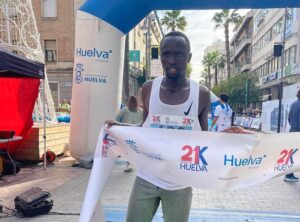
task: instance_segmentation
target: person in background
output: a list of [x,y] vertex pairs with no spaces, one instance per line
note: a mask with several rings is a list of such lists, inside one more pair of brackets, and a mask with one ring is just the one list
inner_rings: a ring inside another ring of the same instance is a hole
[[228,94],[224,93],[219,94],[220,104],[216,107],[213,120],[210,129],[211,132],[215,124],[217,125],[217,132],[220,132],[231,127],[232,123],[232,116],[233,112],[231,108],[228,103],[227,104],[229,98]]
[[59,104],[59,112],[64,113],[70,113],[70,111],[71,107],[67,99],[65,99],[67,98],[63,99],[63,102]]
[[[143,121],[143,112],[142,108],[139,107],[138,104],[137,98],[134,96],[130,96],[126,105],[126,106],[121,109],[118,113],[115,118],[115,122],[116,121],[120,123],[125,123],[135,125],[141,125]],[[128,161],[127,165],[127,169],[123,170],[126,172],[130,172],[133,170],[133,166]]]
[[69,108],[69,113],[71,113],[71,100],[72,99],[68,100]]
[[[292,103],[291,106],[289,113],[288,120],[290,125],[290,129],[289,132],[300,132],[300,90],[298,90],[297,95],[298,100]],[[287,174],[284,179],[285,182],[298,182],[299,180],[298,176],[297,178],[292,172],[291,174]]]

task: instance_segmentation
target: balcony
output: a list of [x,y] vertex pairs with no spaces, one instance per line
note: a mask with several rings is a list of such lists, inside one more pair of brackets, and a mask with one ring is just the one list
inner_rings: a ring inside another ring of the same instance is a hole
[[251,68],[251,64],[244,64],[241,69],[241,72],[245,72],[250,70]]
[[241,72],[245,72],[250,70],[251,68],[251,60],[249,57],[247,60],[246,58],[246,63],[242,65],[241,70]]
[[248,34],[243,37],[244,38],[239,39],[239,42],[238,40],[235,47],[235,51],[233,57],[234,58],[238,57],[241,53],[245,47],[251,45],[252,39],[251,40],[251,36],[252,35]]

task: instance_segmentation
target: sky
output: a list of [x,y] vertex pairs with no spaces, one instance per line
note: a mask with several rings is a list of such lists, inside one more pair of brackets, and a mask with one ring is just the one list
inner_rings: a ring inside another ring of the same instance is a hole
[[[223,28],[215,29],[215,25],[212,21],[213,15],[220,10],[182,10],[181,15],[185,16],[187,21],[187,26],[185,32],[190,39],[192,55],[191,63],[192,65],[192,73],[191,78],[199,82],[202,69],[202,60],[205,48],[210,45],[215,41],[219,39],[224,40],[224,32]],[[238,10],[239,14],[244,15],[250,10]],[[233,35],[232,31],[233,27],[231,27],[230,34],[230,40]],[[162,19],[164,12],[160,11],[159,15]]]

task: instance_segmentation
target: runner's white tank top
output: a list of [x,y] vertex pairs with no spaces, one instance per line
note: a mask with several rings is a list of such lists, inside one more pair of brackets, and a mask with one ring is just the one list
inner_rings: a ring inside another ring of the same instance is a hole
[[[198,83],[190,79],[190,91],[189,96],[187,100],[181,104],[175,105],[171,105],[163,103],[160,99],[160,89],[162,81],[164,77],[159,77],[153,80],[152,87],[150,97],[148,115],[142,127],[163,128],[173,129],[192,130],[201,130],[200,124],[198,118],[199,87]],[[147,169],[138,169],[137,176],[161,188],[168,190],[176,190],[186,188],[186,186],[184,186],[167,182],[153,176],[147,172]]]

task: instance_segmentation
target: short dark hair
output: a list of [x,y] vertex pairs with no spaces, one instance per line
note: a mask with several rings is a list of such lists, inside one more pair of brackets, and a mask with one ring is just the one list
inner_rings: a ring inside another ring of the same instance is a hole
[[161,41],[160,44],[160,48],[162,43],[166,37],[170,37],[174,36],[175,37],[183,37],[185,40],[186,45],[188,53],[190,53],[190,42],[188,38],[184,33],[177,31],[172,31],[170,32],[165,35],[164,36]]
[[297,96],[300,101],[300,88],[297,93]]
[[134,96],[130,96],[128,99],[127,104],[138,104],[137,98]]
[[229,95],[226,93],[221,93],[220,95],[219,93],[219,98],[226,103],[227,103],[229,99]]

